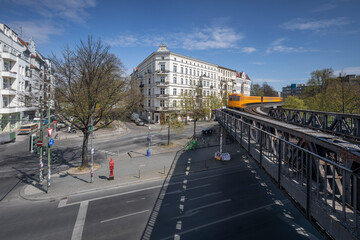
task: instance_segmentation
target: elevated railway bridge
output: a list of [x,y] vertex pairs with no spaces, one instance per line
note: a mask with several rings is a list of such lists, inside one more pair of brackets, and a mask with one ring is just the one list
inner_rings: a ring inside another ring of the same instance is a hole
[[[256,115],[232,109],[222,109],[216,111],[216,117],[221,127],[222,131],[229,135],[247,150],[249,154],[273,179],[303,211],[307,218],[317,224],[335,239],[360,239],[359,222],[360,194],[360,147],[357,142],[347,140],[334,134],[336,128],[333,119],[330,125],[328,117],[327,126],[332,125],[333,133],[329,128],[325,131],[305,125],[300,126],[298,120],[296,125],[288,119],[300,119],[296,117],[289,117],[279,109],[267,111],[270,116],[278,116],[282,121],[272,119],[267,116]],[[298,113],[304,123],[312,121],[318,123],[319,118],[308,111],[304,114]],[[351,122],[334,117],[338,123],[344,125],[341,120],[351,124],[346,129],[353,129],[345,135],[359,131],[356,121]],[[312,124],[316,126],[321,124]]]

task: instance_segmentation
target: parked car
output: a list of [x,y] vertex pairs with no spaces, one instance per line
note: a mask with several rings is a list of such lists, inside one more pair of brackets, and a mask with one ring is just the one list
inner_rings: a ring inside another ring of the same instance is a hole
[[31,124],[26,124],[21,126],[19,130],[18,134],[28,134],[33,131],[37,129],[38,128],[38,124],[36,123],[29,123]]
[[62,122],[57,122],[56,125],[56,129],[59,130],[62,128],[65,128],[66,126],[66,124]]
[[144,122],[139,118],[135,120],[135,124],[139,126],[144,126]]

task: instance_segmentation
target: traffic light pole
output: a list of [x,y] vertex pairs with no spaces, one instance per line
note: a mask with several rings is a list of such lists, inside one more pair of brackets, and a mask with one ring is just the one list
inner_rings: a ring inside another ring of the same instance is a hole
[[[39,168],[39,182],[42,183],[43,181],[43,146],[40,146],[40,151]],[[41,98],[40,100],[40,142],[41,140],[43,144],[43,121],[42,117],[43,111],[43,103]]]
[[91,134],[91,184],[93,181],[93,164],[94,166],[93,159],[94,151],[93,146],[93,142],[92,144],[93,140],[93,119],[91,116],[91,124],[90,128]]
[[[50,189],[51,172],[51,149],[49,145],[49,141],[47,141],[48,153],[48,169],[47,186],[47,193],[49,193]],[[48,101],[48,128],[50,128],[50,101]],[[50,136],[49,139],[50,141]]]

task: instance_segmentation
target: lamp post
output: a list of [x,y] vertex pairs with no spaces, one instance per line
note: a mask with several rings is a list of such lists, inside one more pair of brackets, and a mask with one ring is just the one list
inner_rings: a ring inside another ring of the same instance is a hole
[[[39,168],[39,182],[42,183],[43,179],[43,146],[40,146],[40,151]],[[41,98],[40,101],[40,136],[40,140],[43,144],[43,121],[42,117],[43,113],[43,103]]]
[[91,123],[90,128],[91,136],[90,140],[91,138],[91,184],[93,181],[93,164],[94,166],[93,161],[94,150],[93,147],[93,119],[91,116]]
[[[49,143],[47,143],[48,151],[47,150],[48,156],[48,168],[47,185],[47,193],[49,193],[50,189],[51,173],[51,149]],[[50,129],[51,125],[50,127],[50,100],[48,100],[48,128]],[[48,139],[50,140],[50,135]]]
[[151,142],[150,129],[151,129],[150,124],[151,116],[150,118],[150,114],[149,112],[148,121],[148,134],[147,138],[148,144],[147,156],[149,157],[151,156],[151,152],[150,147]]

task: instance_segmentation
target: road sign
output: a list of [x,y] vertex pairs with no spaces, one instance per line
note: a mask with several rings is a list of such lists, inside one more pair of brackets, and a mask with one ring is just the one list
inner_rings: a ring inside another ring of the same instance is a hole
[[91,154],[94,154],[94,148],[91,149]]
[[53,122],[55,125],[57,123],[55,119]]
[[38,141],[36,145],[39,147],[43,146],[43,141],[39,140]]
[[54,139],[51,138],[49,141],[49,146],[51,147],[54,143]]
[[48,134],[50,138],[51,137],[53,130],[53,128],[49,128],[48,130]]

